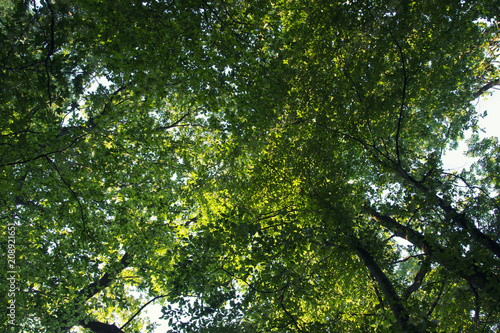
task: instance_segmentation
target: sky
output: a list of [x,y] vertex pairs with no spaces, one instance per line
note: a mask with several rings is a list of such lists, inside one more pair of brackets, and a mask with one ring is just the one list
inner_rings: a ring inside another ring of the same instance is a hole
[[[493,90],[491,96],[489,93],[485,94],[474,102],[479,115],[480,114],[487,110],[487,116],[479,121],[479,127],[484,129],[484,133],[480,133],[480,137],[489,137],[493,136],[500,137],[500,88],[497,88],[497,90]],[[463,155],[467,148],[466,142],[462,142],[457,149],[452,151],[448,151],[443,158],[444,168],[449,171],[459,171],[470,166],[475,160]],[[466,139],[472,134],[470,132],[466,134]]]

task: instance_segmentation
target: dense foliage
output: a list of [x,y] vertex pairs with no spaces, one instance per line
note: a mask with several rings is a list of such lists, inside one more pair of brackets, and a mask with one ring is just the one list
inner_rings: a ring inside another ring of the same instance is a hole
[[500,197],[498,138],[470,138],[468,154],[478,161],[469,169],[454,171],[443,169],[442,154],[462,140],[466,130],[478,131],[474,99],[498,85],[499,5],[497,1],[392,1],[230,0],[144,1],[126,0],[20,1],[2,1],[0,64],[0,166],[2,236],[0,249],[6,274],[0,285],[3,309],[15,304],[15,316],[2,316],[2,332],[18,332],[147,332],[155,325],[136,316],[151,302],[160,304],[173,332],[494,332],[500,324]]

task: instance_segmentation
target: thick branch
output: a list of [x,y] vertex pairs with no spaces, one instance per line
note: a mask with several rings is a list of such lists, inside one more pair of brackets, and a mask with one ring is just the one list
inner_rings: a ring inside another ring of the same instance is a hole
[[417,189],[422,192],[430,203],[436,203],[445,213],[450,219],[470,234],[471,237],[479,243],[488,249],[500,259],[500,245],[481,231],[462,213],[457,212],[453,207],[423,184],[412,177],[404,170],[400,166],[397,169],[398,174],[413,185]]
[[80,323],[81,327],[82,326],[89,329],[94,333],[126,333],[123,331],[115,325],[113,324],[108,324],[96,321],[89,321],[88,323],[84,323],[82,320]]
[[434,261],[438,263],[450,271],[453,272],[471,284],[481,289],[487,289],[495,285],[495,282],[500,282],[495,275],[486,276],[477,265],[466,262],[461,256],[453,255],[444,249],[438,244],[431,242],[423,235],[409,227],[402,225],[391,217],[382,215],[370,207],[366,208],[372,219],[397,235],[397,236],[407,240],[422,250]]
[[371,255],[371,254],[358,244],[357,244],[355,248],[358,256],[364,263],[367,268],[368,268],[382,290],[397,321],[403,332],[414,332],[415,328],[409,321],[409,316],[392,283],[379,266]]
[[87,301],[102,290],[108,287],[116,278],[119,273],[129,266],[132,262],[133,256],[128,253],[126,253],[119,262],[118,267],[114,267],[109,271],[107,272],[97,281],[80,290],[78,293],[85,296],[85,300]]
[[474,296],[474,306],[475,304],[474,311],[474,320],[476,323],[479,322],[480,306],[479,295],[475,287],[471,285],[469,285]]
[[431,265],[430,267],[431,261],[431,260],[430,256],[426,256],[422,263],[420,268],[414,278],[414,282],[405,290],[402,296],[402,300],[407,300],[411,295],[411,294],[419,289],[422,284],[426,274],[430,271]]
[[109,286],[117,278],[118,274],[132,263],[133,256],[126,252],[121,261],[112,267],[98,280],[79,290],[79,294],[82,295],[84,300],[76,304],[71,308],[60,311],[63,312],[70,313],[73,320],[64,319],[62,322],[63,326],[61,331],[65,333],[70,331],[73,326],[80,325],[88,328],[92,330],[96,333],[122,333],[123,331],[114,325],[105,324],[95,321],[91,321],[87,323],[82,319],[76,319],[82,317],[82,312],[83,304],[98,293]]
[[482,87],[473,95],[475,99],[479,97],[487,91],[495,86],[500,85],[500,79],[498,78],[497,78],[494,80],[489,82]]

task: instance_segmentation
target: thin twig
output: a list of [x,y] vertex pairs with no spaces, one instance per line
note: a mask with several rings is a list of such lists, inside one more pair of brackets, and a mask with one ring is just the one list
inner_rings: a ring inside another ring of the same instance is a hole
[[160,295],[155,297],[142,306],[125,324],[120,327],[120,330],[123,330],[143,309],[151,303],[156,300],[160,298],[162,298],[167,296],[169,295]]

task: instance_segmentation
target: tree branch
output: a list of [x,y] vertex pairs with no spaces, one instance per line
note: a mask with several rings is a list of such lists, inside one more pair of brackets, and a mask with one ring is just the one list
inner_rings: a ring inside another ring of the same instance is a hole
[[359,243],[355,245],[355,249],[358,256],[364,263],[367,268],[368,268],[380,287],[395,317],[397,322],[403,331],[404,332],[415,332],[416,330],[413,324],[409,323],[409,316],[392,283],[382,270],[370,253],[366,250]]
[[[284,301],[284,297],[286,290],[286,288],[285,288],[282,293],[280,299],[280,305],[283,310],[288,317],[291,318],[292,321],[298,332],[302,332],[302,330],[299,325],[297,321],[293,316],[285,307],[283,303]],[[289,281],[286,286],[287,288],[289,285]]]
[[50,38],[49,46],[49,50],[46,57],[44,62],[45,64],[45,68],[47,76],[47,90],[49,101],[49,105],[52,105],[52,99],[51,90],[50,84],[51,86],[51,76],[49,68],[50,59],[54,52],[55,48],[55,30],[54,32],[55,24],[55,17],[56,15],[50,3],[52,1],[45,0],[45,3],[50,12],[51,17]]
[[397,236],[407,240],[422,250],[431,260],[436,262],[465,280],[469,283],[479,288],[488,290],[500,283],[498,276],[492,273],[488,275],[482,272],[480,268],[475,264],[468,263],[459,255],[455,255],[447,251],[438,244],[431,242],[423,235],[409,227],[405,226],[388,216],[382,215],[370,207],[364,207],[372,219],[379,224],[395,233]]
[[[133,257],[130,253],[125,253],[120,262],[114,265],[98,280],[79,290],[78,294],[83,295],[83,300],[69,308],[59,311],[62,313],[70,313],[72,318],[77,318],[82,316],[82,310],[84,303],[101,291],[109,286],[116,278],[121,271],[122,271],[132,263]],[[70,331],[73,326],[78,325],[91,329],[95,333],[125,333],[115,325],[111,325],[95,321],[90,321],[86,323],[84,319],[79,319],[73,320],[63,319],[61,332],[66,333]]]
[[415,275],[413,284],[411,285],[403,292],[402,299],[406,301],[411,295],[414,292],[418,290],[423,282],[424,279],[426,274],[430,271],[431,265],[431,260],[430,256],[426,256],[423,261],[419,270],[416,275]]
[[90,321],[86,323],[84,321],[80,321],[80,325],[91,330],[94,333],[125,333],[122,329],[113,324],[109,324],[96,321]]
[[474,322],[478,323],[479,322],[480,310],[480,304],[479,295],[476,289],[473,285],[469,284],[469,286],[474,296],[474,306],[475,304],[474,311]]
[[92,236],[88,231],[86,226],[87,222],[85,216],[85,212],[82,204],[81,201],[76,194],[70,185],[63,176],[60,171],[56,164],[47,156],[45,156],[45,158],[54,169],[64,184],[67,188],[71,195],[76,201],[78,203],[79,209],[80,212],[83,225],[83,228],[86,234],[95,241]]
[[123,330],[143,309],[151,303],[156,300],[160,298],[162,298],[167,296],[169,295],[161,295],[155,297],[142,306],[125,324],[120,327],[120,330]]
[[132,255],[126,252],[120,261],[117,266],[112,268],[107,272],[97,281],[80,290],[78,294],[84,295],[86,301],[91,298],[102,290],[106,288],[116,279],[117,275],[131,264],[133,259]]
[[473,95],[474,99],[478,98],[479,97],[487,91],[492,88],[496,86],[500,85],[500,79],[498,78],[497,78],[494,80],[489,82],[482,87]]
[[453,207],[423,184],[412,177],[404,170],[399,166],[397,169],[397,173],[425,195],[429,203],[436,203],[444,211],[448,218],[449,218],[459,226],[469,233],[472,238],[492,252],[496,256],[500,259],[500,245],[481,231],[462,213],[457,212]]
[[388,30],[391,37],[395,44],[398,49],[400,55],[402,67],[403,77],[403,82],[401,102],[399,111],[397,128],[395,140],[397,160],[399,165],[401,165],[400,148],[399,144],[400,140],[401,126],[403,117],[403,113],[406,101],[405,102],[408,78],[406,71],[406,66],[405,62],[406,62],[403,50],[394,36],[390,29],[385,29]]
[[444,292],[444,289],[447,282],[447,280],[444,280],[437,296],[435,300],[431,306],[430,310],[427,313],[427,315],[430,316],[433,312],[435,308],[439,303]]
[[185,114],[179,119],[173,123],[167,126],[163,126],[158,128],[158,130],[164,131],[165,130],[178,126],[180,122],[184,120],[184,119],[192,113],[189,112]]

